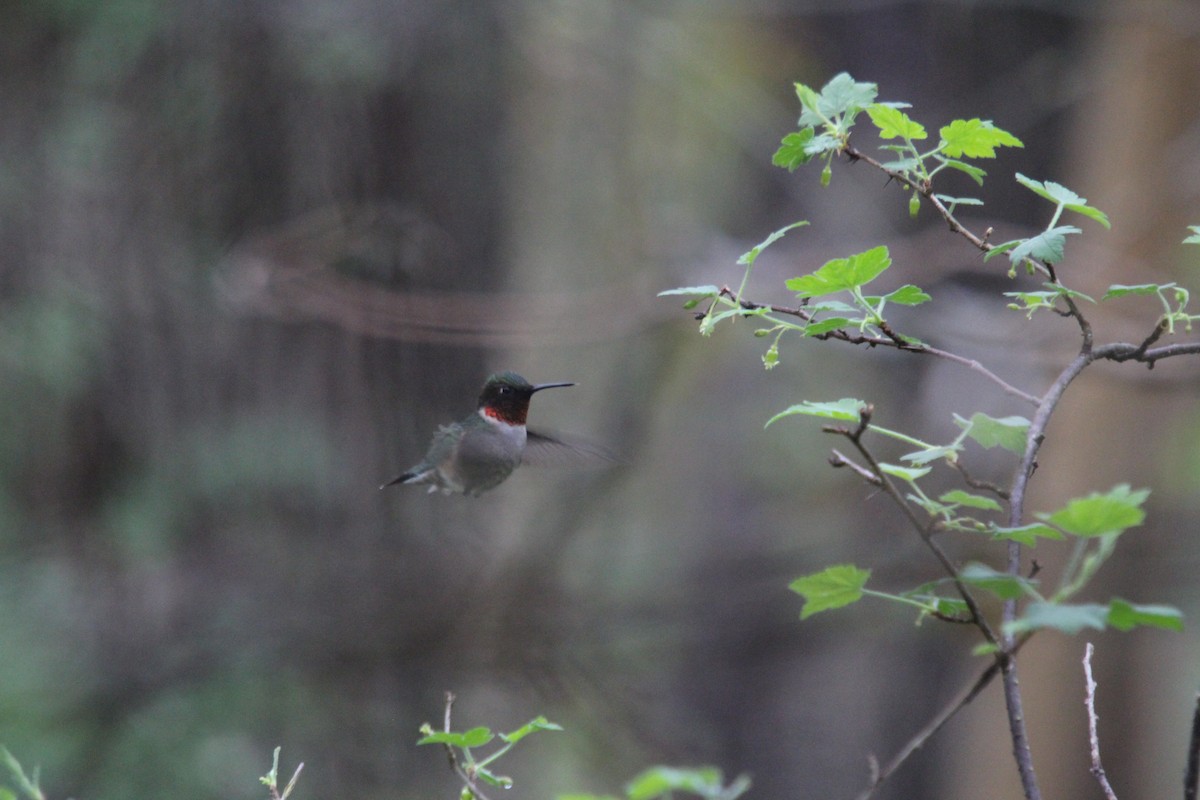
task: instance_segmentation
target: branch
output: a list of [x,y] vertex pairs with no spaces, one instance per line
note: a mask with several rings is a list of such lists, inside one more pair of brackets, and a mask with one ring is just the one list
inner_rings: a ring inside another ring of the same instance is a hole
[[1085,678],[1085,704],[1088,715],[1088,725],[1091,759],[1091,772],[1098,782],[1107,800],[1117,800],[1116,795],[1109,782],[1101,762],[1097,726],[1098,719],[1095,710],[1095,696],[1096,684],[1093,678],[1091,660],[1094,648],[1089,641],[1085,648],[1083,663]]
[[[973,683],[952,700],[940,711],[897,752],[883,769],[874,769],[870,784],[857,796],[855,800],[869,800],[876,790],[916,752],[926,744],[947,723],[961,710],[978,696],[1000,672],[999,661],[993,661],[987,668],[983,670]],[[1016,643],[1013,652],[1017,651],[1031,638],[1030,634],[1025,636]]]
[[1184,800],[1196,800],[1200,795],[1200,693],[1197,693],[1196,702],[1188,751],[1187,767],[1185,777]]
[[[826,431],[843,436],[851,442],[867,464],[867,469],[874,479],[869,479],[872,484],[878,486],[896,503],[911,526],[942,566],[966,604],[971,614],[972,621],[990,644],[1000,647],[1000,641],[986,619],[973,595],[962,580],[957,569],[941,547],[933,538],[930,528],[923,523],[869,450],[862,442],[862,436],[868,426],[873,407],[867,404],[860,412],[860,425],[852,431],[844,427],[825,427]],[[850,462],[842,456],[842,461]]]
[[[460,764],[451,745],[446,743],[444,746],[449,760],[450,766],[463,782],[475,800],[490,800],[478,788],[473,776]],[[446,691],[445,696],[444,730],[447,734],[451,732],[451,713],[453,704],[456,698],[452,692]]]

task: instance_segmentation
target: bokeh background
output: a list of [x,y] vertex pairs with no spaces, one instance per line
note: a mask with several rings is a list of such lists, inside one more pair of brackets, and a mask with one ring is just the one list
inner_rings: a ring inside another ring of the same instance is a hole
[[[493,3],[422,0],[27,0],[0,12],[0,742],[41,771],[52,798],[259,798],[273,747],[283,746],[283,770],[305,761],[298,797],[447,798],[457,791],[442,753],[414,745],[421,722],[441,720],[443,691],[457,692],[456,727],[514,728],[540,712],[567,729],[528,740],[503,764],[522,798],[611,791],[650,763],[709,764],[754,777],[753,797],[852,797],[866,782],[868,753],[885,759],[976,674],[975,637],[874,601],[800,623],[791,578],[845,560],[873,568],[880,588],[906,588],[938,572],[883,498],[824,462],[832,442],[811,422],[762,423],[793,401],[857,396],[877,403],[876,421],[943,441],[954,437],[950,414],[1025,412],[967,370],[908,357],[784,339],[780,367],[765,373],[749,324],[703,339],[667,287],[738,281],[737,256],[786,222],[811,220],[761,258],[749,294],[786,302],[782,280],[878,243],[892,246],[895,283],[920,283],[936,300],[906,328],[1038,392],[1078,342],[1073,325],[1004,311],[1001,260],[985,264],[926,211],[910,222],[904,196],[863,165],[835,164],[832,187],[821,189],[816,167],[792,175],[769,166],[776,142],[796,124],[795,80],[819,86],[840,70],[880,85],[881,99],[906,100],[931,131],[955,117],[988,117],[1026,143],[990,165],[984,207],[964,216],[1004,241],[1045,223],[1050,208],[1011,180],[1014,171],[1067,183],[1111,216],[1111,232],[1083,220],[1064,267],[1077,289],[1100,294],[1108,283],[1178,280],[1196,289],[1200,254],[1177,243],[1200,218],[1200,7],[1184,0],[1022,2],[517,0]],[[1174,603],[1196,620],[1200,481],[1200,368],[1190,363],[1094,370],[1072,389],[1043,450],[1030,510],[1119,482],[1153,487],[1148,525],[1128,535],[1087,599]],[[536,397],[533,422],[593,439],[625,454],[626,465],[598,471],[526,470],[478,500],[376,486],[419,458],[435,425],[470,412],[484,375],[498,368],[579,385]],[[1187,632],[1094,633],[1105,766],[1124,800],[1178,796],[1200,660],[1194,622]],[[1046,635],[1027,646],[1022,676],[1036,764],[1048,797],[1098,797],[1087,763],[1080,638]],[[884,798],[1019,797],[998,687],[993,686],[877,794]],[[1157,309],[1134,301],[1094,311],[1099,339],[1141,339]],[[1001,455],[972,452],[975,472],[1004,479],[1012,464]],[[955,557],[999,560],[998,552],[964,541]],[[1036,553],[1050,577],[1064,554],[1045,544]],[[951,175],[942,191],[969,195],[974,185]]]

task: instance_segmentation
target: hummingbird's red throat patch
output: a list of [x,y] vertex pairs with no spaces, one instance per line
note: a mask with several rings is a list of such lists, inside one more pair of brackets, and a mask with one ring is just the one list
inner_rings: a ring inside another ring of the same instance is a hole
[[510,425],[524,425],[526,421],[526,410],[507,410],[498,408],[494,406],[483,406],[480,411],[488,418]]

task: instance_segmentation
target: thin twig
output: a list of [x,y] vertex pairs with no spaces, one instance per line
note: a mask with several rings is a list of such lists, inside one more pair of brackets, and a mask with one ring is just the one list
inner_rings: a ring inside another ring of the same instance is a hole
[[[473,777],[459,762],[451,745],[447,743],[444,745],[451,767],[463,782],[475,800],[489,800],[489,798],[480,791]],[[444,730],[447,734],[451,732],[451,712],[455,697],[454,693],[446,690],[445,695]]]
[[973,622],[989,643],[1000,647],[1000,642],[987,620],[973,595],[962,580],[958,570],[932,535],[931,529],[923,523],[869,450],[862,441],[862,435],[866,430],[872,410],[872,406],[865,406],[860,413],[860,423],[856,431],[851,431],[845,428],[825,428],[829,432],[842,435],[853,444],[866,464],[869,472],[875,476],[878,482],[873,481],[891,498],[951,579],[970,612]]
[[1094,649],[1092,643],[1088,642],[1085,647],[1083,662],[1085,677],[1085,704],[1088,715],[1088,726],[1091,761],[1091,772],[1099,784],[1107,800],[1117,800],[1117,796],[1108,780],[1101,762],[1098,733],[1097,728],[1098,719],[1095,709],[1095,696],[1096,684],[1093,678],[1091,660]]
[[1196,800],[1200,795],[1200,693],[1197,693],[1191,733],[1188,750],[1187,767],[1185,775],[1184,800]]
[[[884,767],[879,768],[877,762],[871,772],[871,780],[867,787],[857,795],[856,800],[869,800],[876,790],[916,752],[920,749],[935,735],[960,711],[977,697],[992,681],[1000,672],[999,661],[994,661],[981,672],[974,682],[953,699],[902,747]],[[1027,635],[1017,641],[1013,653],[1020,649],[1031,636]]]

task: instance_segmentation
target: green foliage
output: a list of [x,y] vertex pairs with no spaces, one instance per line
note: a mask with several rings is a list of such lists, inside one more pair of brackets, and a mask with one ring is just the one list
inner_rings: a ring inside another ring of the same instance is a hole
[[1168,333],[1174,334],[1176,324],[1182,324],[1187,332],[1192,330],[1192,322],[1200,319],[1200,315],[1187,314],[1187,306],[1190,299],[1190,291],[1172,282],[1161,284],[1146,284],[1132,285],[1112,284],[1100,300],[1106,300],[1134,296],[1157,296],[1165,311],[1160,319],[1160,325],[1164,326]]
[[[684,793],[712,800],[735,800],[750,788],[749,776],[742,775],[726,786],[721,771],[714,767],[684,768],[657,766],[648,769],[634,778],[626,787],[625,799],[630,800],[654,800],[661,798],[668,800],[677,793]],[[569,794],[558,796],[557,800],[618,800],[610,795]]]
[[1027,433],[1031,422],[1024,417],[1014,416],[995,418],[977,411],[968,420],[954,414],[954,421],[963,431],[962,437],[969,437],[985,448],[990,449],[998,446],[1017,454],[1022,454],[1025,450]]
[[843,607],[856,602],[863,596],[863,588],[870,576],[870,571],[860,569],[850,564],[844,564],[829,567],[820,572],[796,579],[788,587],[805,598],[801,612],[801,619],[805,619],[819,612]]
[[[1072,634],[1085,629],[1151,627],[1178,630],[1182,615],[1169,605],[1136,605],[1117,599],[1105,604],[1068,602],[1088,585],[1114,551],[1120,537],[1143,522],[1148,490],[1133,490],[1126,484],[1078,498],[1023,525],[1009,489],[970,480],[963,464],[967,441],[1008,452],[1021,466],[1014,481],[1022,487],[1029,477],[1045,426],[1059,395],[1036,396],[1011,386],[976,363],[933,348],[896,330],[886,316],[888,304],[917,306],[933,299],[913,284],[870,295],[867,288],[893,266],[888,247],[880,246],[829,261],[814,271],[784,282],[800,303],[792,308],[754,303],[746,298],[750,268],[766,247],[795,225],[779,230],[738,260],[746,269],[737,295],[708,286],[670,291],[690,296],[689,307],[706,302],[700,332],[710,335],[719,323],[753,315],[762,323],[754,334],[771,340],[762,362],[769,370],[779,365],[781,335],[888,347],[950,358],[977,370],[1011,393],[1039,407],[1035,422],[1023,416],[992,417],[982,413],[952,417],[959,433],[947,442],[930,442],[875,424],[873,406],[853,397],[831,402],[801,401],[768,418],[766,426],[793,415],[826,420],[823,430],[849,440],[861,457],[857,462],[835,450],[833,465],[849,468],[899,503],[935,555],[941,551],[932,536],[958,531],[1015,547],[1060,541],[1071,553],[1056,585],[1044,590],[1035,579],[975,562],[959,568],[941,556],[947,576],[894,594],[867,587],[870,570],[843,563],[797,579],[789,586],[804,598],[801,617],[848,606],[869,595],[917,607],[920,616],[975,622],[988,639],[976,652],[998,655],[1006,645],[994,636],[971,597],[977,591],[995,596],[1013,611],[1003,629],[1005,637],[1025,636],[1044,628]],[[1029,316],[1044,309],[1078,322],[1091,349],[1091,331],[1080,309],[1096,301],[1069,286],[1055,268],[1066,260],[1068,237],[1082,235],[1082,228],[1060,221],[1068,211],[1110,229],[1109,216],[1063,184],[1016,174],[1015,181],[1053,206],[1046,228],[1030,236],[995,244],[969,232],[954,216],[957,207],[983,205],[980,199],[936,192],[933,184],[949,172],[961,172],[981,186],[987,173],[972,161],[996,157],[998,148],[1024,146],[1016,136],[982,118],[956,119],[938,128],[938,144],[929,147],[930,128],[902,102],[876,103],[877,87],[842,73],[819,90],[796,84],[801,110],[797,131],[785,134],[772,162],[791,171],[819,158],[823,162],[819,182],[828,185],[835,155],[867,161],[907,189],[910,215],[928,205],[984,255],[984,260],[1007,254],[1012,278],[1018,266],[1045,279],[1040,290],[1005,292],[1010,307]],[[1188,313],[1189,291],[1173,283],[1110,286],[1103,299],[1157,297],[1163,309],[1155,329],[1139,349],[1131,345],[1120,352],[1139,358],[1160,334],[1188,330],[1200,316]],[[891,160],[878,162],[849,144],[856,123],[864,111]],[[931,473],[938,468],[953,467],[971,485],[930,494],[925,487]],[[897,440],[912,447],[895,464],[871,456],[872,436]],[[1200,226],[1190,226],[1186,243],[1200,244]]]
[[1064,508],[1049,514],[1038,514],[1039,518],[1072,535],[1083,537],[1091,537],[1122,533],[1127,529],[1141,524],[1146,516],[1141,506],[1149,494],[1149,490],[1131,491],[1128,484],[1120,484],[1105,494],[1093,493],[1083,498],[1072,499]]
[[294,789],[304,765],[300,763],[281,793],[278,788],[278,770],[281,747],[276,747],[273,753],[272,765],[270,771],[260,778],[260,782],[268,788],[272,800],[286,800]]
[[22,796],[30,800],[46,800],[39,786],[39,770],[35,767],[31,774],[27,774],[19,762],[6,747],[0,745],[0,761],[9,775],[9,779],[15,787],[15,791],[0,784],[0,797],[4,800],[14,800]]
[[[445,747],[464,783],[462,794],[464,798],[479,797],[480,793],[476,786],[477,780],[502,789],[513,787],[513,778],[496,773],[490,766],[511,750],[513,746],[533,733],[544,731],[563,731],[562,727],[549,721],[543,716],[539,716],[511,732],[498,734],[503,744],[485,757],[479,758],[472,752],[472,748],[482,747],[492,742],[497,736],[488,727],[480,726],[461,732],[448,730],[436,731],[427,723],[421,726],[422,737],[417,741],[418,745],[440,744]],[[447,710],[447,729],[449,719]]]

